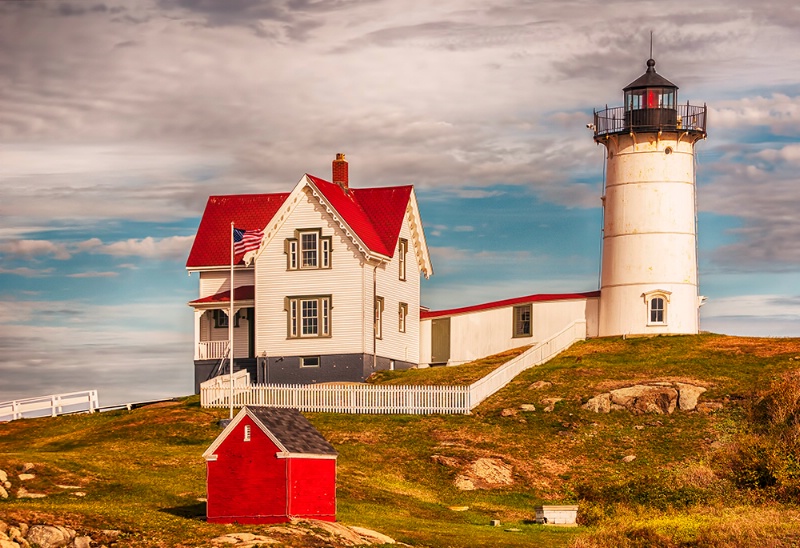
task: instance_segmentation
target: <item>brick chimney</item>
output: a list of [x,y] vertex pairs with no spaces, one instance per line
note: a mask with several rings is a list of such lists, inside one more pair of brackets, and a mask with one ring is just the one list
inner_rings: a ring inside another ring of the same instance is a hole
[[345,159],[345,153],[337,153],[336,158],[332,163],[332,182],[338,185],[346,192],[349,188],[348,163]]

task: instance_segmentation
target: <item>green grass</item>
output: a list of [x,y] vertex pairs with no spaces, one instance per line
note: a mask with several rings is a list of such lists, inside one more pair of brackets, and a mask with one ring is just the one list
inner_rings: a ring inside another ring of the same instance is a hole
[[[725,450],[735,445],[745,417],[745,405],[761,387],[800,365],[800,339],[752,339],[702,335],[693,337],[594,340],[580,343],[546,364],[526,371],[469,416],[395,416],[308,414],[309,419],[338,449],[338,521],[374,529],[414,546],[449,547],[486,546],[747,546],[754,542],[768,546],[793,546],[800,538],[800,512],[794,504],[777,502],[766,492],[738,488],[726,478]],[[0,468],[16,475],[27,461],[36,465],[28,490],[50,493],[46,499],[0,499],[0,520],[53,521],[92,533],[107,528],[124,530],[121,546],[198,546],[227,531],[269,532],[269,527],[206,524],[202,519],[206,472],[201,454],[221,430],[215,425],[228,411],[200,409],[196,396],[177,403],[127,411],[17,421],[0,425]],[[645,380],[683,380],[708,386],[700,401],[717,401],[724,406],[712,414],[678,412],[672,415],[593,414],[580,406],[599,392]],[[462,467],[481,457],[499,459],[513,467],[513,485],[493,489],[460,491],[453,484]],[[480,364],[387,374],[377,381],[428,384],[472,382],[499,364],[490,360]],[[536,504],[580,502],[582,528],[550,528],[530,523]],[[532,402],[538,410],[502,417],[501,410]],[[81,485],[87,496],[79,499],[58,485]],[[433,462],[433,455],[454,458],[459,468]],[[543,411],[543,398],[562,398],[549,413]],[[309,540],[278,536],[288,545],[305,545]],[[538,380],[553,384],[540,390],[530,387]],[[627,465],[620,460],[631,453],[637,458]],[[499,529],[488,525],[493,518],[503,522]],[[452,511],[455,506],[469,506],[467,512]]]
[[379,371],[370,376],[367,382],[375,384],[411,385],[421,386],[440,385],[468,385],[482,378],[503,364],[527,350],[531,346],[524,346],[454,367],[434,367],[401,371]]

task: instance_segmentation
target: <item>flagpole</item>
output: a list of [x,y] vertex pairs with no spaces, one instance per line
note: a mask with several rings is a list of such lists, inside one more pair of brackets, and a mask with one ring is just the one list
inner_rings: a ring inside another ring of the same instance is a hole
[[234,334],[233,330],[234,324],[234,320],[233,316],[234,312],[234,223],[231,221],[231,226],[230,235],[231,239],[230,280],[230,309],[228,318],[229,328],[229,352],[230,374],[229,378],[230,384],[230,414],[229,418],[233,420],[234,394],[233,384],[234,380],[233,374],[234,360]]

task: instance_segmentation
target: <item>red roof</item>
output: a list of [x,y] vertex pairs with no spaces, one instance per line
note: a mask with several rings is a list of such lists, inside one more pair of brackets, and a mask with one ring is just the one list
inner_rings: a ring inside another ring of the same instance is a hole
[[[207,303],[230,302],[230,290],[226,291],[191,301],[189,304],[202,304]],[[234,291],[234,301],[254,300],[254,285],[244,286],[236,287]]]
[[[394,254],[411,192],[413,186],[356,189],[350,188],[346,194],[340,186],[310,175],[306,175],[325,199],[370,251],[389,257]],[[246,230],[263,229],[288,197],[288,193],[262,194],[215,196],[209,197],[193,246],[186,264],[187,268],[222,266],[230,265],[230,224],[232,220],[236,227]],[[241,262],[241,256],[236,261]]]
[[592,292],[561,294],[539,294],[509,299],[447,310],[435,311],[420,309],[420,319],[441,317],[454,315],[483,310],[486,310],[533,302],[567,300],[600,297],[600,291],[593,291]]
[[186,264],[187,268],[230,265],[230,249],[231,231],[230,225],[232,221],[237,229],[250,230],[264,229],[269,221],[288,197],[289,193],[279,193],[275,194],[253,194],[218,196],[210,196],[208,201]]
[[308,177],[349,226],[354,230],[364,244],[371,250],[385,256],[393,257],[402,224],[410,196],[412,186],[373,188],[349,188],[346,194],[340,186],[310,175]]

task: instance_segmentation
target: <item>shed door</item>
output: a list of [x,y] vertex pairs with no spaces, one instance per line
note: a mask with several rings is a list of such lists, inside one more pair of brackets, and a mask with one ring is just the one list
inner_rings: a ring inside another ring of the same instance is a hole
[[432,338],[431,345],[431,364],[442,364],[447,363],[450,357],[450,318],[433,319],[431,326],[431,334]]

